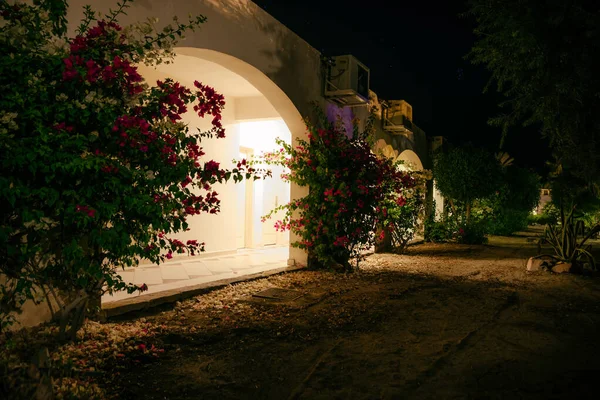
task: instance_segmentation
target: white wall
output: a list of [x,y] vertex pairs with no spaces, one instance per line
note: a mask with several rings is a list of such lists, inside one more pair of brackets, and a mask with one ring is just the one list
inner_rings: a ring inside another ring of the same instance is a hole
[[241,122],[246,121],[281,119],[280,115],[267,99],[263,96],[254,96],[252,97],[243,97],[235,98],[235,108],[236,120]]

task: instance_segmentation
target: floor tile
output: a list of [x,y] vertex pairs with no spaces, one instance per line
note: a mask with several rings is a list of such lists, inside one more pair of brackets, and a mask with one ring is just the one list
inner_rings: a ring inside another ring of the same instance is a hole
[[241,249],[235,254],[201,257],[191,257],[174,260],[160,265],[145,264],[135,268],[128,268],[118,271],[125,281],[140,285],[145,283],[149,286],[148,291],[141,293],[137,292],[130,295],[124,292],[117,293],[112,296],[106,294],[102,299],[103,303],[109,303],[114,301],[157,293],[167,290],[183,288],[215,281],[267,271],[287,266],[288,247],[268,248],[258,249]]
[[124,282],[128,283],[132,283],[134,281],[135,271],[131,270],[127,270],[123,271],[118,271],[117,274],[120,275]]
[[162,265],[160,268],[163,280],[170,280],[174,279],[176,280],[189,279],[189,276],[184,266],[180,264],[176,265]]
[[201,262],[197,262],[195,263],[188,263],[183,265],[184,268],[189,277],[196,276],[209,276],[213,275],[211,271]]
[[215,274],[219,274],[228,272],[232,272],[232,270],[228,265],[228,263],[220,260],[204,260],[203,263],[209,271],[210,271]]
[[150,285],[156,285],[162,283],[162,276],[160,268],[153,268],[149,269],[140,267],[135,271],[135,275],[133,283],[139,285],[143,284]]

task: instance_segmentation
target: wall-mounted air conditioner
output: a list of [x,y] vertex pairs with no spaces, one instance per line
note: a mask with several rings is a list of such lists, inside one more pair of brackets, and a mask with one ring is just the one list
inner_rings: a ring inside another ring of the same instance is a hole
[[351,55],[334,56],[330,64],[326,66],[325,97],[343,106],[355,106],[368,104],[369,98],[369,92],[370,70],[363,64]]
[[383,109],[383,120],[384,130],[385,130],[393,134],[414,133],[416,128],[412,122],[412,106],[404,100],[392,100],[385,102]]

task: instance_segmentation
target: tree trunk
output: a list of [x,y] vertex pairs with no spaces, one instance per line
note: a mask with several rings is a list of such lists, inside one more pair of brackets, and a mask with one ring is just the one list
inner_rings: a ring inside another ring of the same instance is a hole
[[[381,228],[376,231],[375,253],[379,253],[390,252],[392,249],[392,238],[391,234],[387,228]],[[383,239],[379,239],[380,235],[383,231]]]

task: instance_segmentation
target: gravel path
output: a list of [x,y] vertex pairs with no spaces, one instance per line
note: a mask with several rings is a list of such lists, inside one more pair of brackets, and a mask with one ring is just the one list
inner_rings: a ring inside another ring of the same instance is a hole
[[[523,237],[509,238],[493,238],[488,246],[474,246],[423,244],[411,247],[407,255],[378,254],[368,257],[358,273],[343,275],[321,272],[302,271],[233,286],[178,304],[175,308],[147,318],[149,323],[164,327],[152,340],[166,351],[153,362],[143,362],[124,369],[114,366],[108,392],[118,393],[118,398],[175,399],[507,399],[594,398],[595,378],[600,367],[600,348],[597,344],[600,318],[600,283],[598,278],[525,272],[525,260],[536,251]],[[305,295],[294,302],[281,303],[251,300],[250,295],[271,286],[300,290]]]

